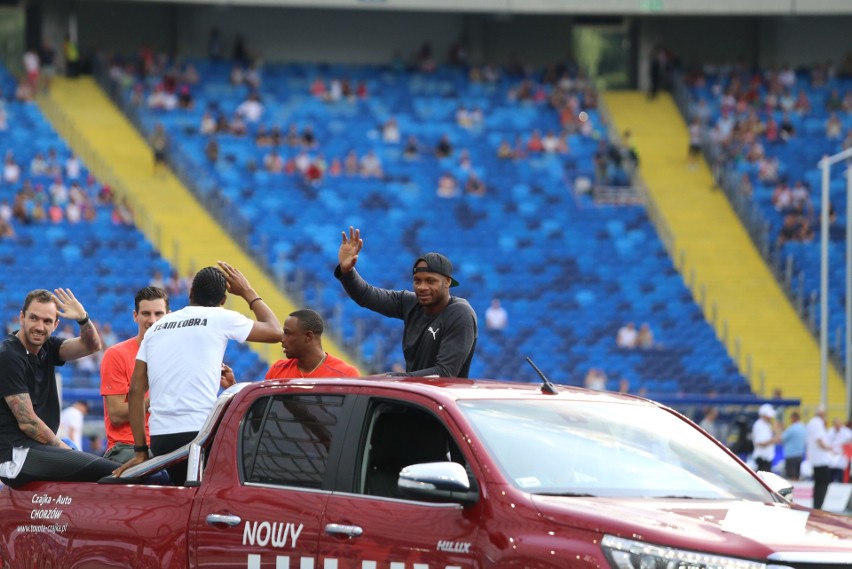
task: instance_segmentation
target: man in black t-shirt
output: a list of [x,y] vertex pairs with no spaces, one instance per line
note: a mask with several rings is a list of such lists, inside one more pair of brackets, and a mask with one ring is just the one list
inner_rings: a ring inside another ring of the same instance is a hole
[[[34,480],[95,481],[110,474],[118,464],[87,453],[72,450],[56,435],[60,418],[60,405],[54,367],[93,353],[101,348],[101,339],[82,305],[69,289],[56,289],[53,294],[41,288],[28,293],[20,314],[20,329],[10,334],[0,344],[0,460],[0,480],[10,486],[18,486]],[[59,317],[76,320],[80,328],[80,336],[66,340],[51,336],[58,326]]]
[[335,270],[335,276],[339,279],[348,295],[360,305],[386,316],[402,319],[404,323],[402,348],[406,363],[406,372],[387,374],[409,376],[468,377],[477,338],[477,321],[475,313],[467,300],[450,295],[450,288],[459,285],[452,275],[453,267],[449,259],[438,253],[426,253],[416,260],[412,269],[414,291],[393,291],[370,286],[354,268],[363,245],[359,230],[350,227],[349,236],[344,231],[338,256],[339,264]]

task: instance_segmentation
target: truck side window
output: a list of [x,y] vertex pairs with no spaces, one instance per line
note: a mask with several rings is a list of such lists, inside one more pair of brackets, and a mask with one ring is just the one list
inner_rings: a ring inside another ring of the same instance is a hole
[[327,460],[336,426],[341,417],[344,395],[283,395],[256,401],[248,413],[242,429],[242,467],[245,481],[250,482],[309,488],[321,488],[325,476]]
[[376,409],[372,417],[367,450],[364,457],[362,475],[362,491],[367,494],[389,497],[401,497],[397,484],[399,473],[405,466],[420,463],[453,461],[464,464],[461,454],[449,433],[442,423],[428,412],[407,406],[394,406],[385,404]]

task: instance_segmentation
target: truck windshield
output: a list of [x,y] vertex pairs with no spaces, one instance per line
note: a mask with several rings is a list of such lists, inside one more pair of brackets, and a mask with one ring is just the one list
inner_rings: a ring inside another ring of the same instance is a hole
[[461,410],[477,432],[508,481],[520,489],[530,493],[572,496],[597,496],[696,499],[742,499],[772,502],[773,497],[750,472],[700,431],[679,417],[661,408],[635,403],[575,401],[553,399],[544,401],[520,400],[468,400],[459,402]]

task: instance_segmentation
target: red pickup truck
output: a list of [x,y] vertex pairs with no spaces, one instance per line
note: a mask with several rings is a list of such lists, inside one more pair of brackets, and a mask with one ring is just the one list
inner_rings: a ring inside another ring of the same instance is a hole
[[[665,569],[814,569],[852,567],[852,519],[792,505],[725,448],[674,410],[640,398],[569,388],[470,380],[364,379],[283,380],[237,385],[223,393],[198,438],[189,446],[131,469],[122,480],[110,477],[98,483],[33,483],[17,489],[0,488],[0,561],[3,568],[204,567],[299,569],[439,569],[463,567]],[[152,485],[150,475],[182,459],[188,461],[189,478],[184,486]]]

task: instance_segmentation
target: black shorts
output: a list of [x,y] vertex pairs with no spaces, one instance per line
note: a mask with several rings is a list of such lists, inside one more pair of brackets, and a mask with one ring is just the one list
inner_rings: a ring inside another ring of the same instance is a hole
[[[158,435],[152,435],[150,438],[151,451],[154,456],[160,456],[171,452],[191,442],[198,434],[197,430],[196,432],[186,432]],[[167,468],[172,483],[176,485],[183,485],[186,480],[187,474],[187,462],[183,461]]]

